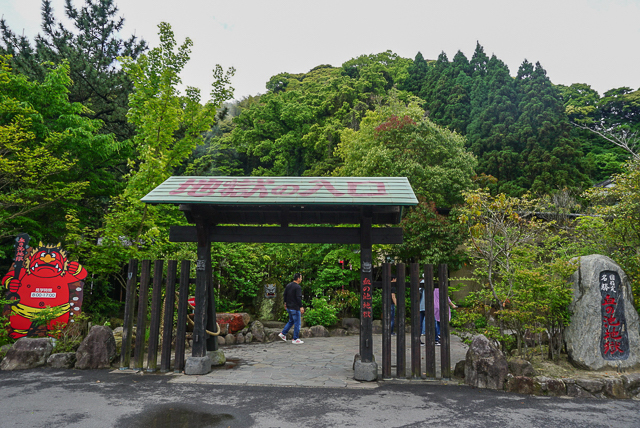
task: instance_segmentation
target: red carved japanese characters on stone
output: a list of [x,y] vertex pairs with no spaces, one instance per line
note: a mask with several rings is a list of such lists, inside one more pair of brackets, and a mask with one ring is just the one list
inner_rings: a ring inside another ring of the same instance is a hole
[[618,272],[608,270],[599,272],[600,291],[602,298],[601,305],[602,325],[601,342],[601,349],[602,357],[606,360],[623,360],[628,358],[629,354],[629,342],[625,314],[624,301],[622,297],[621,281]]

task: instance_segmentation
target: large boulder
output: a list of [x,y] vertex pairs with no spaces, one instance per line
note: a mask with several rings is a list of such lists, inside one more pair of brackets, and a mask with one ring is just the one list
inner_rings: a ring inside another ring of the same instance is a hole
[[58,353],[50,355],[46,363],[53,368],[64,369],[62,368],[68,369],[74,367],[76,360],[76,355],[73,351],[68,353]]
[[360,319],[358,318],[343,318],[341,321],[342,328],[346,329],[349,333],[354,334],[355,334],[359,333],[360,329]]
[[509,372],[515,376],[520,376],[533,377],[537,375],[535,370],[530,362],[521,358],[515,358],[509,361],[508,362]]
[[259,321],[256,320],[251,326],[251,332],[253,339],[257,341],[258,342],[263,342],[265,339],[265,333],[263,324]]
[[591,370],[607,370],[624,371],[640,368],[640,323],[637,311],[635,310],[630,282],[622,269],[608,257],[599,255],[590,255],[579,258],[578,270],[572,275],[573,297],[570,307],[571,313],[571,322],[565,331],[565,339],[570,360],[576,367]]
[[250,322],[250,318],[249,314],[245,313],[216,313],[216,320],[219,325],[222,328],[225,323],[228,327],[227,332],[223,333],[224,334],[230,333],[232,334],[236,333],[240,331]]
[[0,370],[9,370],[30,369],[45,366],[50,355],[53,349],[53,345],[50,338],[30,338],[24,337],[15,342],[9,350],[0,364]]
[[301,328],[299,335],[300,338],[308,338],[313,337],[313,334],[311,328],[307,327],[302,327],[304,328]]
[[316,325],[311,327],[310,328],[312,336],[313,337],[330,337],[330,333],[329,333],[328,329],[321,325]]
[[472,342],[467,352],[466,356],[464,373],[465,377],[465,384],[480,388],[499,389],[503,389],[504,383],[508,373],[508,366],[507,361],[503,353],[490,341],[483,335],[478,335],[473,337]]
[[112,362],[116,356],[116,344],[112,330],[108,327],[104,326],[93,326],[79,347],[76,353],[76,358],[75,369],[99,369],[110,368]]
[[382,321],[380,320],[373,320],[372,323],[372,334],[382,334]]

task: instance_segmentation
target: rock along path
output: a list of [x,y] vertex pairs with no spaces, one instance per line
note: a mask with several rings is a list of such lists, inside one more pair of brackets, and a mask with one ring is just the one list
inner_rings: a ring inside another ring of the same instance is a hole
[[[359,336],[305,338],[303,345],[294,345],[290,341],[284,342],[279,340],[267,343],[255,343],[222,347],[227,360],[226,366],[216,367],[210,374],[195,376],[191,375],[175,374],[170,382],[175,383],[189,383],[231,385],[237,384],[254,385],[356,388],[375,388],[385,382],[429,382],[458,384],[460,382],[440,379],[440,347],[436,347],[436,365],[437,375],[436,379],[393,379],[375,382],[361,382],[353,379],[353,365],[354,357],[359,351]],[[451,336],[451,362],[452,372],[456,363],[465,358],[467,348],[457,336]],[[380,335],[374,335],[374,352],[380,378],[382,359],[382,340]],[[392,374],[396,375],[396,337],[392,336]],[[410,335],[407,335],[406,368],[410,374]],[[421,369],[424,374],[425,362],[425,347],[421,346]]]

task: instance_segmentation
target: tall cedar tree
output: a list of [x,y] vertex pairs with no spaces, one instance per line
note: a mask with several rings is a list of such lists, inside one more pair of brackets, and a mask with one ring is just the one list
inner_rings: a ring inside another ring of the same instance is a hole
[[408,91],[418,96],[429,69],[428,64],[421,53],[418,51],[412,64],[407,68],[408,75],[407,79],[403,83],[400,89]]
[[516,179],[520,174],[520,169],[521,160],[519,152],[515,146],[511,129],[517,118],[517,109],[515,103],[516,96],[513,85],[513,79],[510,77],[508,67],[493,55],[487,64],[482,86],[486,98],[483,102],[483,108],[476,113],[467,129],[468,131],[467,138],[472,151],[479,159],[479,170],[486,174],[491,175],[504,182]]
[[133,35],[125,40],[119,37],[124,25],[124,17],[117,17],[118,9],[113,0],[86,0],[81,8],[75,8],[71,0],[65,0],[65,15],[73,24],[74,29],[69,29],[55,19],[51,0],[42,0],[42,32],[35,37],[35,47],[25,35],[19,36],[13,33],[4,19],[0,19],[0,54],[9,54],[13,56],[12,67],[18,72],[38,81],[43,81],[46,74],[45,62],[49,61],[58,64],[67,59],[70,66],[70,76],[73,82],[70,88],[69,101],[82,103],[88,110],[83,111],[83,116],[93,119],[99,119],[104,122],[103,133],[114,133],[118,141],[123,141],[134,136],[134,128],[126,119],[128,104],[128,97],[133,88],[131,81],[116,61],[117,57],[130,57],[134,59],[147,49],[147,43]]
[[513,134],[516,139],[516,151],[521,153],[524,165],[522,176],[511,182],[515,185],[511,192],[516,191],[515,186],[541,193],[547,193],[562,187],[578,188],[589,184],[588,178],[582,171],[581,163],[582,153],[577,142],[569,137],[570,127],[558,89],[552,85],[540,63],[534,65],[525,60],[519,69],[515,82],[518,99],[518,108],[520,115],[513,127]]
[[450,93],[448,95],[444,113],[447,124],[443,125],[450,129],[464,135],[470,120],[470,94],[472,86],[472,80],[470,76],[471,70],[469,61],[461,51],[458,51],[454,57],[452,64],[453,70],[452,75],[453,81]]
[[424,85],[419,95],[427,101],[426,106],[427,113],[430,119],[435,123],[441,126],[447,126],[446,114],[448,97],[452,91],[454,83],[453,69],[449,62],[446,54],[442,52],[428,74]]
[[[587,177],[582,171],[587,167],[578,143],[570,135],[571,127],[565,113],[560,92],[551,83],[540,65],[534,66],[525,60],[516,78],[511,77],[507,66],[494,55],[490,59],[478,42],[470,61],[459,51],[450,63],[444,51],[434,63],[427,63],[428,70],[424,75],[424,82],[421,86],[415,81],[420,75],[418,65],[414,64],[404,87],[415,94],[416,88],[421,87],[417,95],[423,99],[425,108],[430,119],[437,124],[467,136],[468,145],[479,160],[478,172],[497,178],[496,190],[512,195],[520,195],[529,190],[537,192],[549,192],[562,187],[579,188],[589,183]],[[627,101],[626,110],[632,112]]]

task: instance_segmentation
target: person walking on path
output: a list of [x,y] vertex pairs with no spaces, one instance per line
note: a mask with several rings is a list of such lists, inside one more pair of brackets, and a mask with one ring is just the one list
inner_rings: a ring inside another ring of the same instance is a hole
[[289,317],[288,321],[281,333],[279,333],[279,337],[286,342],[286,335],[292,326],[294,327],[292,344],[303,344],[304,342],[299,339],[299,335],[301,324],[301,317],[304,312],[304,308],[302,306],[302,292],[300,284],[302,280],[302,275],[299,273],[295,273],[292,282],[285,287],[284,294],[285,309],[287,310]]
[[[425,318],[426,314],[425,303],[425,298],[424,279],[421,279],[420,282],[420,315],[421,335],[425,336],[424,335],[426,334],[425,325]],[[421,345],[425,345],[424,344],[421,339]]]
[[391,335],[395,335],[394,331],[395,319],[395,309],[397,304],[396,293],[396,285],[397,279],[394,275],[391,280],[391,311],[390,318],[391,316],[390,325],[390,331]]
[[[436,340],[436,345],[440,345],[440,306],[439,285],[437,282],[434,286],[434,316],[435,320]],[[453,309],[458,308],[448,297],[448,303]],[[449,311],[449,322],[451,319],[451,311]]]

